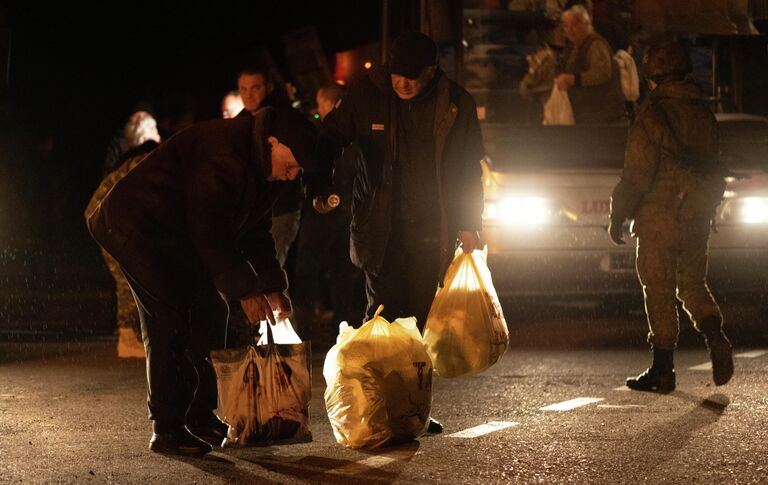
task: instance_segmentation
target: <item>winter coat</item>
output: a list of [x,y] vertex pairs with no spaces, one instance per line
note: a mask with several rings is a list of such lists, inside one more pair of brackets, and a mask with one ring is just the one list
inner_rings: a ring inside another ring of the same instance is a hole
[[[392,89],[389,72],[375,69],[371,75],[353,86],[337,107],[325,119],[320,131],[318,152],[321,162],[328,163],[339,155],[341,149],[356,141],[363,156],[356,173],[353,189],[353,210],[350,239],[350,253],[353,263],[365,271],[375,274],[380,271],[392,227],[393,157],[397,154],[396,95]],[[435,75],[437,101],[435,110],[434,123],[436,169],[434,182],[437,186],[438,198],[436,202],[440,216],[440,245],[442,269],[439,276],[440,280],[453,255],[458,230],[479,231],[482,227],[483,198],[480,161],[484,155],[480,126],[477,118],[475,102],[468,93],[438,70]]]
[[614,61],[612,49],[606,40],[597,33],[592,33],[577,47],[569,43],[564,50],[563,57],[565,63],[564,72],[576,75],[576,84],[568,89],[568,94],[573,110],[576,124],[591,123],[609,123],[625,121],[624,102],[624,96],[621,90],[621,84],[618,64]]
[[641,109],[630,131],[621,179],[613,191],[612,202],[612,221],[634,218],[633,232],[641,239],[663,246],[676,245],[682,233],[694,227],[706,237],[716,208],[723,196],[725,167],[720,163],[717,123],[713,114],[702,98],[700,89],[693,83],[686,81],[671,81],[662,84],[655,89]]
[[253,294],[285,290],[287,282],[275,256],[274,243],[270,234],[272,206],[276,196],[274,184],[267,182],[266,174],[270,167],[265,133],[272,111],[264,108],[254,117],[214,120],[196,124],[172,136],[117,181],[107,195],[86,214],[87,225],[93,237],[129,274],[132,267],[140,266],[178,273],[179,286],[184,286],[188,268],[200,267],[211,276],[218,291],[228,300],[236,300]]

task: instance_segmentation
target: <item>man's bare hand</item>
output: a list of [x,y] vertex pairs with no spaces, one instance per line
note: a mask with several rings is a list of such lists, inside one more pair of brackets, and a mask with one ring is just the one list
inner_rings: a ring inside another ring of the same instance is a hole
[[275,324],[275,320],[270,303],[264,294],[258,294],[241,299],[240,302],[242,308],[250,323],[255,325],[262,321],[267,320],[274,325]]
[[557,76],[554,80],[554,82],[557,86],[560,91],[566,91],[575,84],[575,76],[572,74],[565,73]]
[[292,305],[290,300],[283,292],[266,293],[266,298],[273,312],[277,313],[277,318],[281,320],[285,319],[291,316],[292,312]]
[[460,241],[460,245],[464,253],[472,253],[479,245],[479,236],[478,232],[474,231],[459,231],[458,236],[458,240]]

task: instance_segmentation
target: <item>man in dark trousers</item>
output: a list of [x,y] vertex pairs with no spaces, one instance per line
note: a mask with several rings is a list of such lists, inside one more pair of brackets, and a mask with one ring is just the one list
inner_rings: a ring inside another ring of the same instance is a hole
[[[350,251],[353,262],[365,272],[368,304],[366,318],[372,318],[378,305],[384,304],[384,316],[389,319],[414,316],[422,330],[437,289],[453,256],[458,241],[466,252],[471,252],[478,245],[483,203],[480,162],[484,153],[475,102],[467,92],[443,73],[438,65],[438,49],[433,40],[418,32],[408,32],[399,36],[393,44],[387,68],[377,69],[350,90],[335,109],[326,117],[320,130],[319,151],[321,162],[327,163],[337,157],[343,148],[356,141],[361,150],[363,163],[358,166],[353,189]],[[433,420],[429,431],[438,432],[443,428]]]
[[715,385],[727,384],[733,373],[732,346],[723,331],[722,314],[706,283],[709,235],[716,208],[723,198],[726,171],[719,158],[717,123],[699,87],[685,77],[691,70],[690,58],[683,46],[674,41],[653,45],[645,54],[642,68],[652,90],[629,134],[622,177],[612,193],[609,233],[615,244],[624,244],[622,227],[625,220],[633,219],[633,231],[637,238],[637,272],[643,288],[649,329],[648,340],[653,349],[652,366],[638,376],[627,379],[626,385],[633,390],[667,393],[674,390],[676,385],[673,358],[679,331],[676,300],[680,300],[696,329],[704,335],[710,352]]
[[277,193],[275,181],[294,180],[302,169],[313,168],[315,129],[306,119],[279,114],[268,107],[248,117],[199,123],[174,135],[118,181],[99,205],[86,215],[88,227],[95,240],[119,263],[131,286],[139,308],[147,365],[149,418],[154,422],[150,450],[163,453],[198,455],[211,451],[211,446],[203,439],[221,442],[227,427],[211,412],[218,406],[215,375],[207,358],[211,349],[223,347],[226,316],[225,301],[239,302],[251,323],[290,315],[291,303],[285,295],[287,280],[277,260],[270,231],[272,209]]

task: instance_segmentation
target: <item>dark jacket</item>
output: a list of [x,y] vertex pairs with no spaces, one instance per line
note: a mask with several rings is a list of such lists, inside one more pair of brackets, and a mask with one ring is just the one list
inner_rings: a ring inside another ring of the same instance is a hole
[[612,220],[621,221],[627,218],[634,219],[634,233],[644,241],[666,246],[675,244],[681,233],[694,226],[707,230],[723,195],[725,167],[720,163],[717,124],[716,120],[697,86],[688,81],[672,81],[663,83],[652,92],[640,111],[630,131],[622,176],[612,195]]
[[[354,263],[363,270],[376,274],[381,268],[392,225],[392,180],[393,158],[397,152],[397,132],[395,110],[396,95],[392,89],[389,72],[376,70],[351,89],[338,106],[325,119],[320,131],[318,152],[321,162],[330,163],[344,147],[356,140],[362,154],[362,160],[355,177],[353,195],[353,217],[351,225],[351,256]],[[474,100],[466,91],[438,70],[434,123],[436,172],[434,181],[438,188],[438,198],[435,202],[440,213],[440,239],[442,268],[440,278],[453,256],[458,230],[479,231],[482,227],[483,198],[480,161],[485,154]]]
[[[301,174],[297,178],[291,181],[276,181],[274,183],[278,191],[278,195],[273,208],[273,215],[278,216],[297,211],[299,211],[302,207],[305,192]],[[291,110],[299,114],[301,113],[291,106],[289,98],[282,90],[275,87],[271,94],[266,96],[260,105],[259,108],[270,107],[279,111],[284,111]],[[237,116],[249,116],[252,114],[244,108]]]
[[198,123],[176,134],[158,147],[119,180],[98,205],[85,216],[93,238],[130,273],[132,267],[148,267],[179,273],[179,279],[188,274],[187,268],[199,266],[211,276],[218,291],[230,301],[261,292],[280,291],[286,288],[286,278],[275,257],[274,243],[270,234],[272,206],[276,197],[274,185],[266,181],[265,171],[269,168],[265,132],[272,111],[263,109],[256,116]]

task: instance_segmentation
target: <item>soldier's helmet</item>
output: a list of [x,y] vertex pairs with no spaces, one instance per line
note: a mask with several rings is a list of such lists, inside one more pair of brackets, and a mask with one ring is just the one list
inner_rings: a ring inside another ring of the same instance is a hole
[[642,68],[645,77],[659,83],[668,79],[682,79],[693,70],[687,50],[680,43],[673,41],[665,41],[654,45],[647,49],[643,57]]

